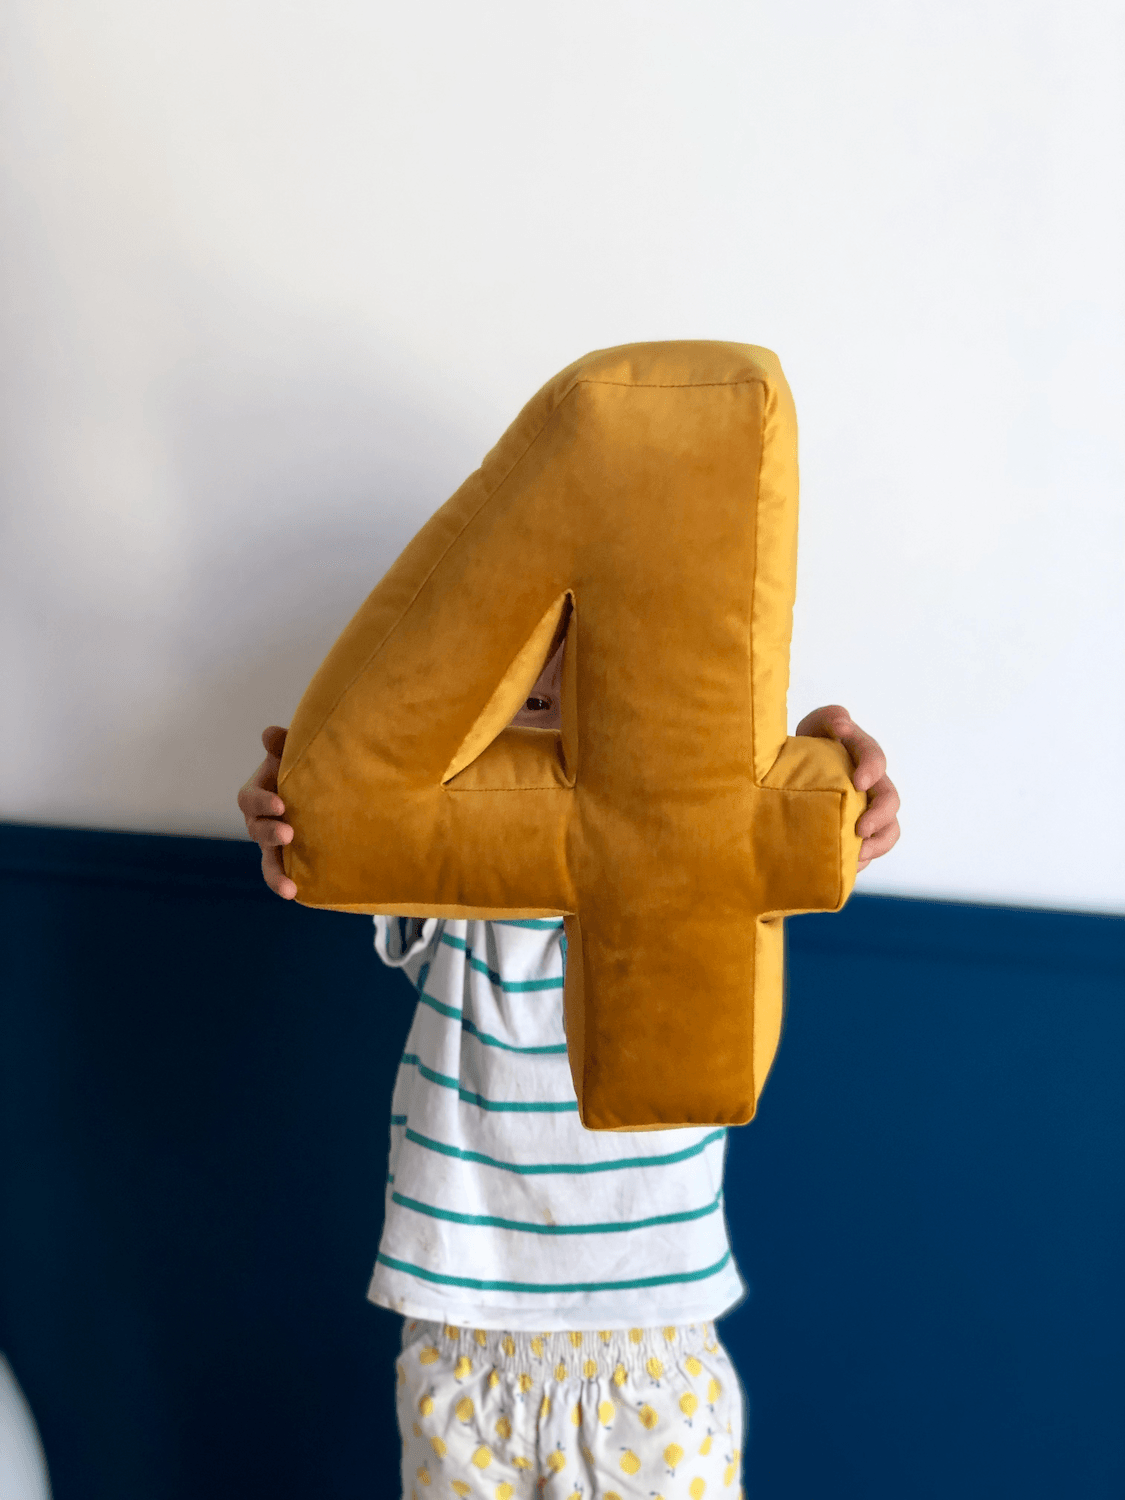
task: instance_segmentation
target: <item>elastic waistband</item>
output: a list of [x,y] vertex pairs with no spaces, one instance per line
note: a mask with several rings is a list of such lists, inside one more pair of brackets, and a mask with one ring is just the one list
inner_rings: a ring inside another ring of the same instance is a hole
[[720,1347],[712,1322],[687,1325],[598,1331],[552,1331],[540,1333],[463,1328],[429,1321],[406,1319],[403,1330],[403,1346],[421,1343],[434,1351],[432,1358],[457,1364],[463,1359],[478,1368],[482,1362],[502,1372],[531,1375],[535,1380],[617,1378],[643,1371],[657,1380],[665,1365],[672,1366],[693,1355],[715,1353]]

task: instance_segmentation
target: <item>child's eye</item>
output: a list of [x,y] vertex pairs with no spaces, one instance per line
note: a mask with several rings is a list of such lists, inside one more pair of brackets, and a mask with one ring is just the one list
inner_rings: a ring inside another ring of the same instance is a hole
[[543,711],[548,710],[551,706],[550,700],[535,696],[527,698],[525,705],[526,709],[532,711]]

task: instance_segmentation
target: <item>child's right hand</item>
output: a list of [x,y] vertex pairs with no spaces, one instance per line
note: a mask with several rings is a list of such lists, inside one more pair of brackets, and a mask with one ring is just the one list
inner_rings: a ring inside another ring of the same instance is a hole
[[266,758],[238,793],[238,806],[244,815],[249,837],[260,845],[262,852],[262,874],[269,888],[288,901],[297,896],[297,886],[284,873],[281,846],[289,844],[294,837],[292,826],[279,820],[284,812],[284,804],[277,792],[277,775],[288,730],[278,726],[270,726],[262,732],[262,743],[267,752]]

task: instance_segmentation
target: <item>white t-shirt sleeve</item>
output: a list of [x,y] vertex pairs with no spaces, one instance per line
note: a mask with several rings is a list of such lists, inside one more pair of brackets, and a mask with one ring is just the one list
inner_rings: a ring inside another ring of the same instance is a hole
[[409,960],[423,957],[438,942],[440,918],[416,918],[376,915],[374,919],[375,934],[374,941],[376,952],[383,962],[392,967],[403,967]]

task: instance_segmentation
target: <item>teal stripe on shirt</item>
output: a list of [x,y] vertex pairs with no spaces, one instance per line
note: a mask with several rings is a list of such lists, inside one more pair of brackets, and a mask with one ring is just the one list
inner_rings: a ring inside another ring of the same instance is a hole
[[520,1047],[506,1042],[477,1028],[472,1021],[464,1017],[462,1010],[444,1003],[420,990],[418,994],[419,1000],[438,1013],[461,1021],[462,1029],[484,1044],[519,1054],[532,1055],[557,1055],[567,1052],[566,1043],[548,1045]]
[[716,1263],[700,1270],[612,1282],[543,1283],[485,1280],[441,1274],[386,1255],[380,1251],[376,1257],[379,1262],[391,1268],[437,1284],[457,1286],[480,1291],[496,1291],[539,1294],[571,1294],[624,1291],[701,1281],[720,1272],[731,1259],[729,1248]]
[[396,1192],[391,1195],[396,1203],[425,1216],[469,1226],[494,1228],[545,1235],[577,1235],[581,1234],[625,1232],[699,1220],[717,1211],[721,1204],[721,1191],[713,1200],[699,1208],[632,1221],[563,1225],[511,1220],[492,1216],[463,1214],[429,1205]]
[[523,981],[508,981],[482,961],[474,956],[470,947],[464,940],[443,932],[441,938],[441,943],[466,953],[469,965],[473,969],[488,976],[492,983],[506,993],[520,993],[551,990],[560,990],[565,986],[563,977]]
[[488,1111],[529,1113],[540,1112],[578,1112],[578,1101],[504,1101],[491,1099],[463,1088],[458,1079],[438,1073],[422,1063],[416,1054],[404,1053],[402,1063],[415,1066],[422,1077],[440,1086],[456,1090],[461,1100]]
[[538,930],[549,930],[561,928],[563,924],[563,918],[555,919],[492,919],[492,925],[507,926],[519,928]]
[[653,1157],[636,1157],[586,1163],[545,1163],[519,1164],[500,1160],[478,1152],[467,1150],[428,1138],[408,1126],[404,1137],[422,1148],[457,1159],[480,1164],[521,1175],[560,1174],[582,1174],[615,1170],[669,1165],[689,1159],[700,1154],[710,1145],[725,1138],[726,1130],[720,1127],[694,1145],[675,1152]]

